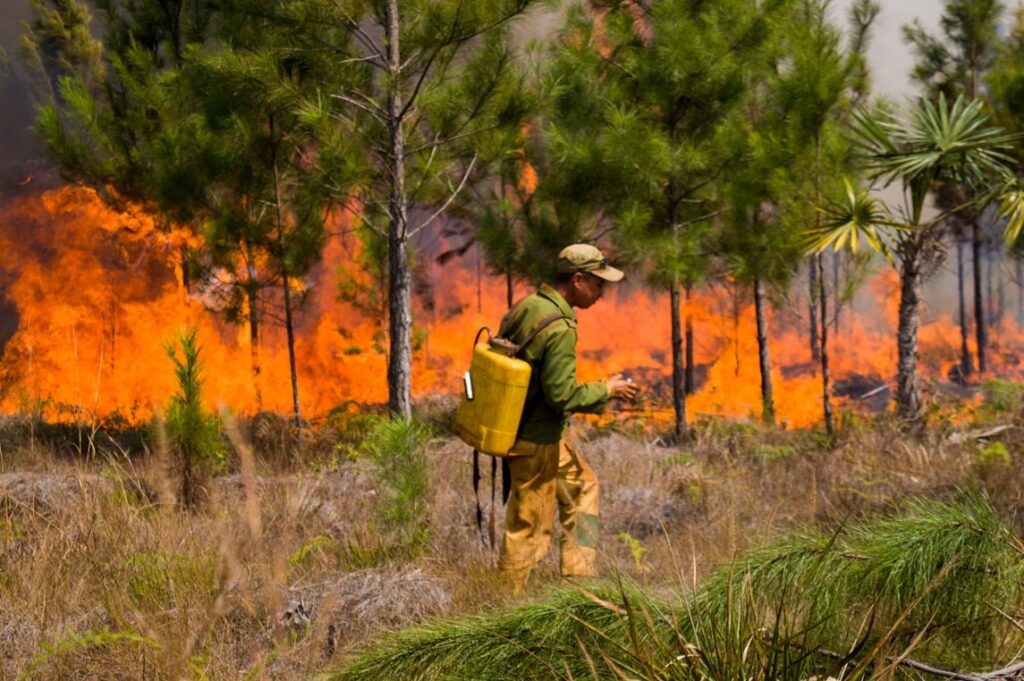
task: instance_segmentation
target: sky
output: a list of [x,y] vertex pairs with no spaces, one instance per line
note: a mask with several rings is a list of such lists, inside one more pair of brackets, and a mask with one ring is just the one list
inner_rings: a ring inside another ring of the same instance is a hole
[[[902,27],[918,19],[930,33],[937,33],[943,0],[877,0],[882,9],[875,22],[868,54],[875,92],[898,100],[912,94],[915,89],[908,76],[914,58],[903,41]],[[834,10],[838,24],[846,27],[845,17],[854,0],[834,0]]]

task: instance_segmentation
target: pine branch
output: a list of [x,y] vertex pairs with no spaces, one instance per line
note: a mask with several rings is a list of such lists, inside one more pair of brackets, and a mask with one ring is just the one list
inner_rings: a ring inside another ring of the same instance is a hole
[[375,102],[370,98],[359,92],[368,104],[364,104],[352,97],[343,94],[333,93],[330,96],[350,104],[358,108],[373,117],[381,123],[387,123],[387,114],[380,105]]
[[476,163],[478,157],[475,152],[458,186],[452,193],[442,206],[437,209],[434,213],[416,228],[410,231],[410,236],[422,230],[430,224],[448,208],[465,186],[468,179]]

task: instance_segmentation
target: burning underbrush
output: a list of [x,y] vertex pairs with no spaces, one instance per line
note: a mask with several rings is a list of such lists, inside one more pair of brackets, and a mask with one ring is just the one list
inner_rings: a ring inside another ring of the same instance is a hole
[[[341,666],[352,652],[386,630],[465,614],[513,612],[493,569],[495,554],[476,528],[469,451],[445,432],[452,403],[440,400],[422,406],[415,432],[371,412],[341,411],[328,423],[298,433],[287,419],[265,415],[238,421],[224,469],[206,478],[202,502],[187,512],[174,503],[174,471],[149,429],[136,432],[140,449],[112,434],[109,446],[58,451],[47,428],[20,418],[0,423],[0,611],[0,676],[7,678],[303,678]],[[906,439],[887,415],[867,418],[845,413],[839,444],[833,450],[819,431],[769,429],[751,422],[706,418],[695,423],[693,443],[671,447],[627,414],[606,422],[578,421],[572,434],[602,480],[602,555],[605,585],[557,597],[604,610],[604,620],[625,607],[615,586],[617,576],[644,595],[643,607],[659,608],[680,593],[700,593],[710,574],[750,551],[815,532],[826,538],[918,503],[960,502],[964,490],[980,490],[1011,538],[1024,532],[1024,500],[1016,483],[1024,473],[1024,394],[1016,383],[991,382],[962,425],[937,417],[921,439]],[[550,588],[559,583],[553,553],[542,566],[527,598],[543,611]],[[489,517],[490,488],[482,493],[485,517]],[[736,644],[722,632],[722,647]],[[406,484],[420,474],[424,484]],[[1002,631],[1001,646],[1013,636]]]
[[[103,429],[110,423],[140,424],[165,407],[175,380],[164,349],[186,330],[195,328],[205,361],[208,407],[224,406],[242,415],[288,411],[291,407],[289,362],[278,293],[267,288],[254,309],[228,307],[215,292],[238,284],[218,271],[202,282],[189,280],[185,255],[199,242],[191,231],[160,223],[136,207],[110,208],[91,190],[70,186],[39,194],[26,193],[7,202],[0,215],[0,412]],[[362,247],[343,215],[337,215],[320,263],[296,287],[296,375],[303,417],[322,423],[338,410],[386,402],[383,287],[367,267]],[[417,400],[457,392],[477,328],[496,325],[505,308],[505,281],[487,274],[475,248],[460,259],[438,258],[445,241],[435,233],[416,245],[413,382]],[[595,307],[580,314],[579,375],[587,381],[625,370],[648,389],[640,409],[645,420],[671,420],[670,313],[666,294],[646,288],[638,271]],[[692,418],[745,417],[760,412],[760,382],[753,307],[745,289],[727,280],[694,291],[682,311],[693,332],[692,392],[686,404]],[[867,412],[881,411],[890,401],[896,365],[895,334],[898,290],[894,272],[884,270],[871,277],[854,300],[840,308],[830,335],[831,368],[837,405]],[[778,290],[769,325],[769,347],[778,421],[789,427],[808,427],[821,421],[821,383],[809,347],[805,298]],[[919,372],[936,395],[975,390],[958,373],[960,331],[945,311],[925,307],[920,335]],[[995,314],[990,331],[989,375],[1021,379],[1022,334],[1012,314]],[[516,297],[530,290],[519,283]],[[255,330],[247,318],[262,320]]]

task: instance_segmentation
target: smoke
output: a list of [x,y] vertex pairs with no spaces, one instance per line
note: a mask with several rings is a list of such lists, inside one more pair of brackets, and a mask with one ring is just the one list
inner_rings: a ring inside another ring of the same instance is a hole
[[38,189],[43,177],[48,178],[46,189],[54,186],[55,173],[52,165],[46,159],[42,146],[31,130],[34,113],[34,106],[31,85],[31,77],[20,56],[18,42],[24,23],[30,19],[31,10],[27,0],[0,0],[0,48],[6,57],[6,62],[0,69],[0,109],[3,113],[3,123],[0,127],[0,147],[4,152],[0,157],[0,200],[11,195],[23,192],[28,188]]

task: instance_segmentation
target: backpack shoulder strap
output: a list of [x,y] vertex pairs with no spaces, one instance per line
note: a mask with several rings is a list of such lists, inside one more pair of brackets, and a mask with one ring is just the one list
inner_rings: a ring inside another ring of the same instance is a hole
[[559,310],[557,310],[542,318],[533,326],[519,345],[517,355],[524,351],[531,341],[543,330],[551,324],[561,319],[569,319],[569,317]]

